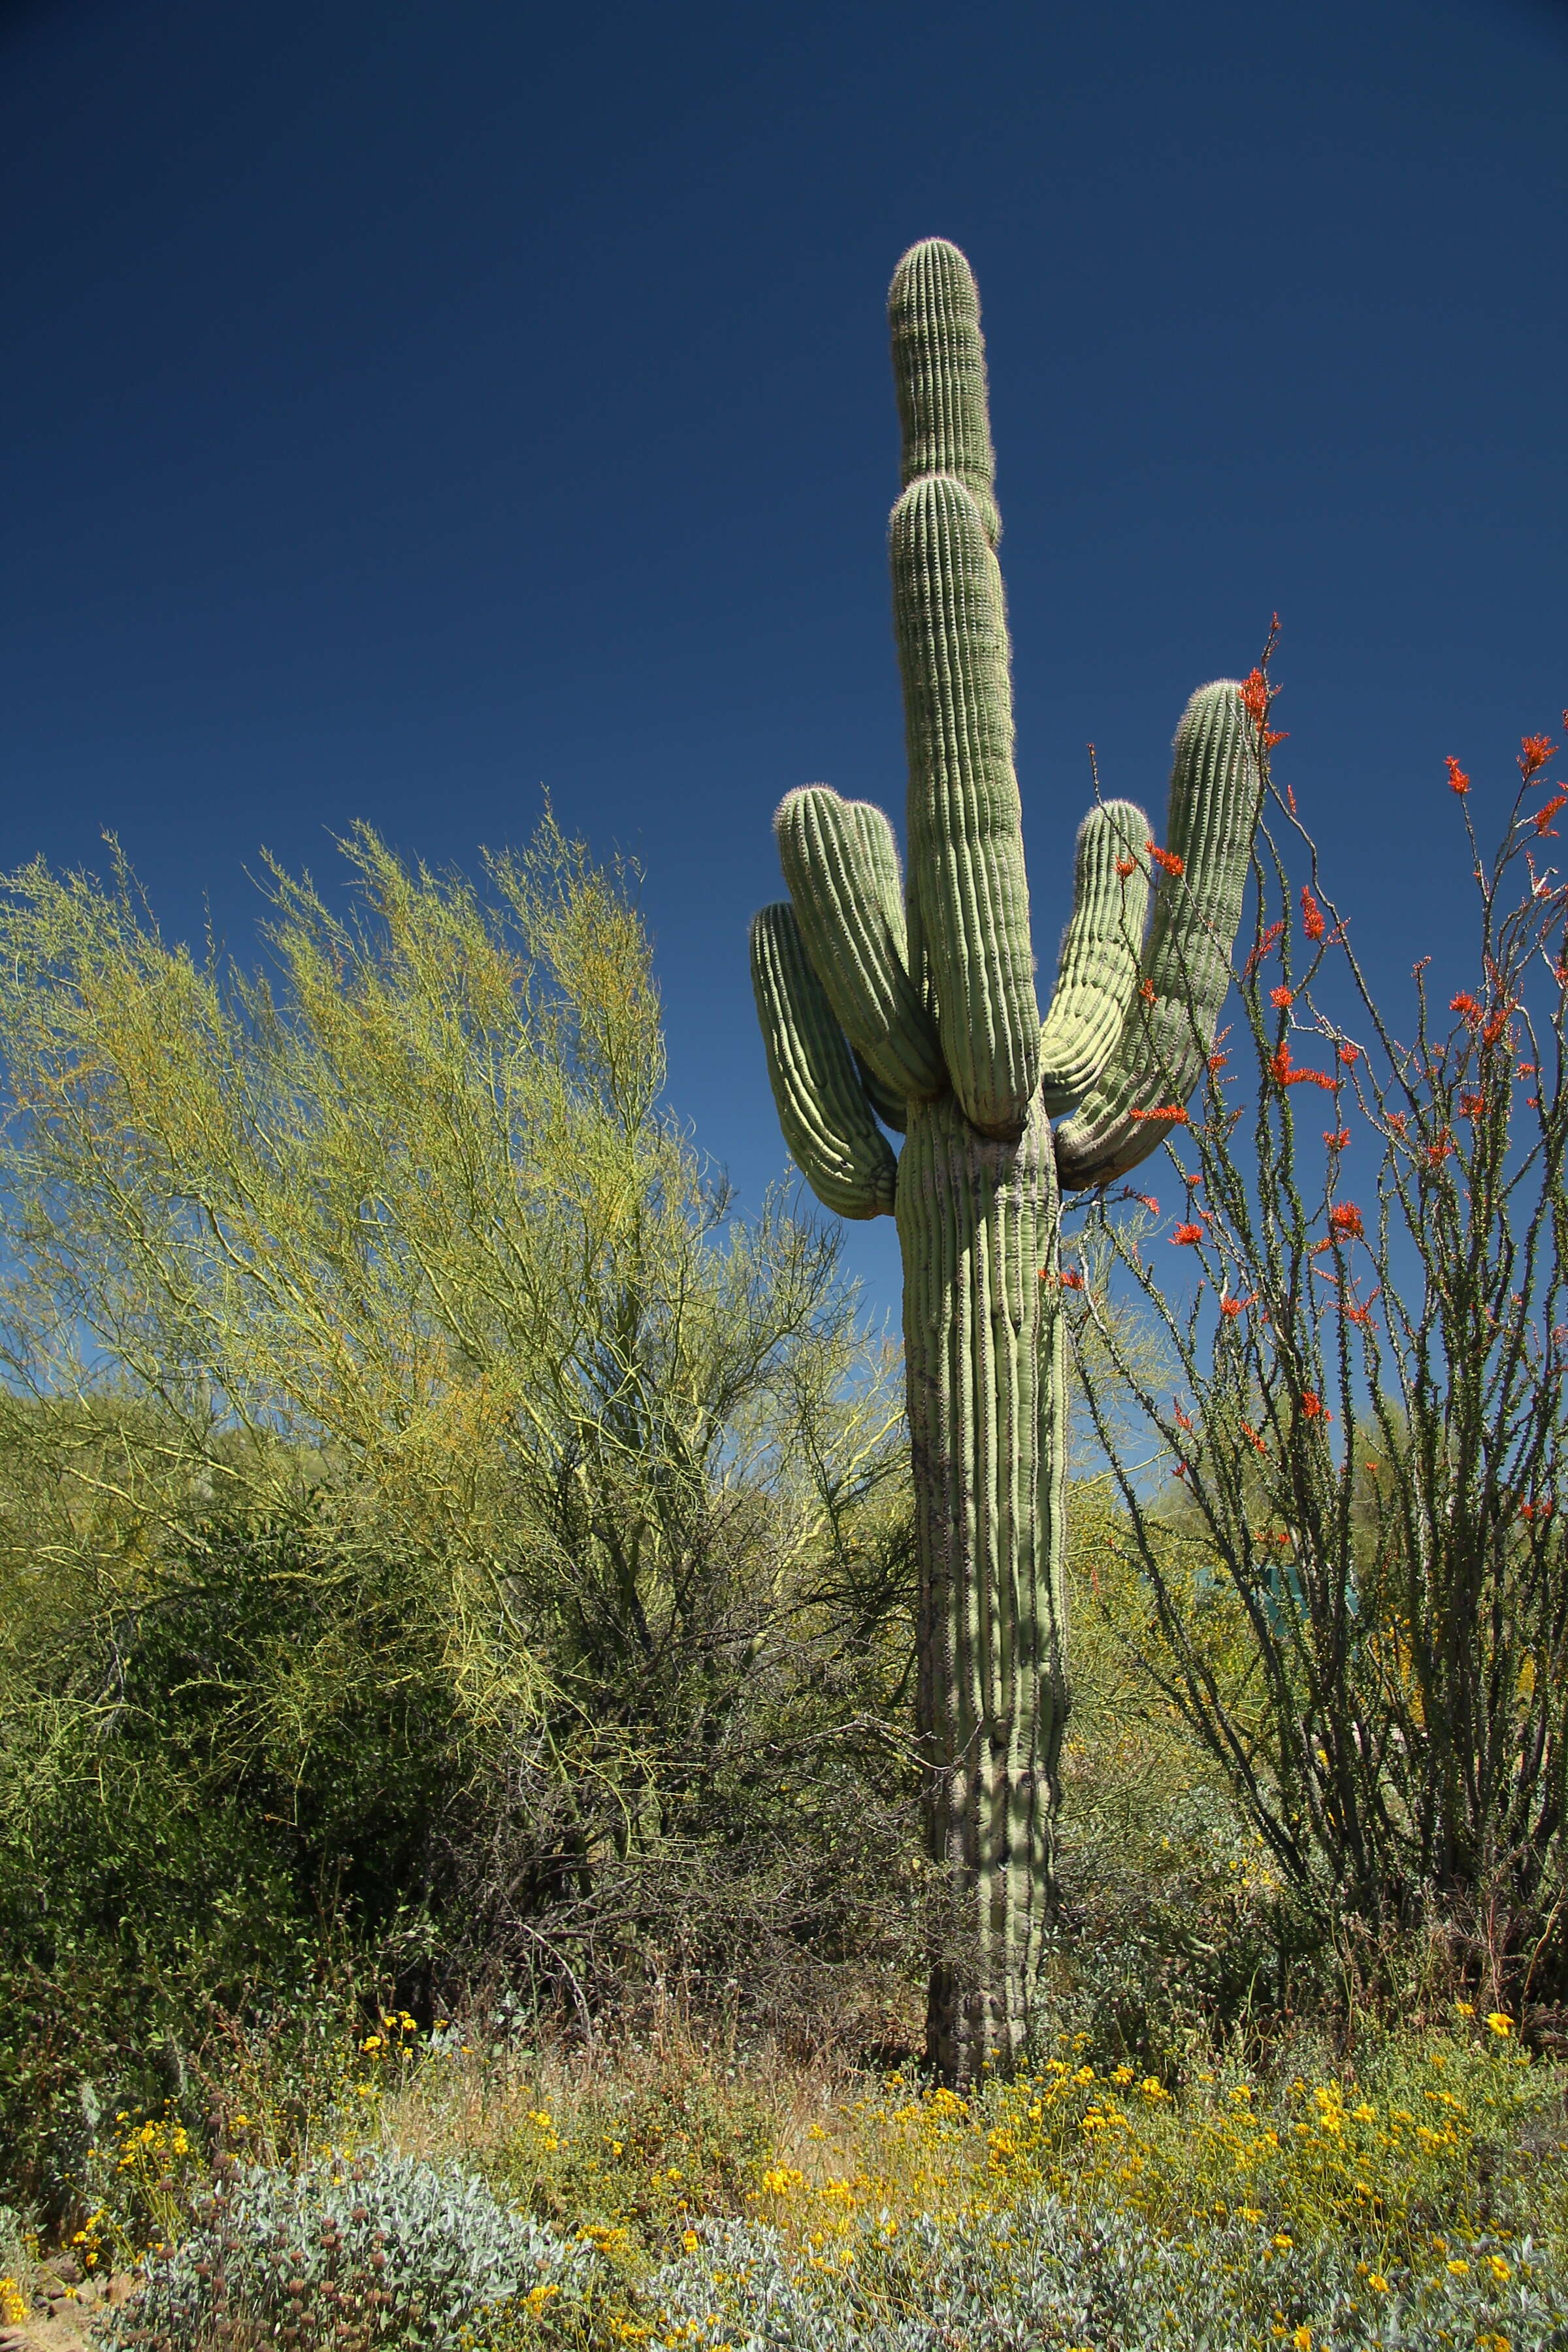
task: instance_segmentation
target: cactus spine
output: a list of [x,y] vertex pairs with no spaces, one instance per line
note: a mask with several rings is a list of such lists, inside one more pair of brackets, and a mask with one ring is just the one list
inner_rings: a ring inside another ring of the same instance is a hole
[[[889,527],[894,617],[906,714],[910,873],[901,895],[892,829],[880,813],[816,784],[788,795],[776,821],[789,902],[764,909],[752,927],[752,973],[775,1102],[796,1163],[826,1205],[851,1217],[895,1213],[903,1258],[906,1370],[921,1580],[919,1716],[928,1765],[927,1848],[946,1874],[953,1914],[931,1969],[927,2052],[949,2081],[1018,2058],[1026,2040],[1051,1892],[1057,1766],[1067,1707],[1064,1593],[1066,1403],[1058,1252],[1060,1192],[1103,1185],[1148,1155],[1170,1126],[1150,1113],[1182,1103],[1203,1070],[1226,988],[1259,799],[1254,733],[1236,685],[1221,681],[1194,694],[1177,733],[1164,853],[1145,937],[1152,877],[1148,820],[1128,802],[1091,809],[1079,834],[1073,909],[1045,1024],[1036,1000],[1011,710],[1010,671],[978,297],[963,255],[935,239],[903,257],[889,299],[905,484]],[[877,1120],[906,1135],[897,1163]]]

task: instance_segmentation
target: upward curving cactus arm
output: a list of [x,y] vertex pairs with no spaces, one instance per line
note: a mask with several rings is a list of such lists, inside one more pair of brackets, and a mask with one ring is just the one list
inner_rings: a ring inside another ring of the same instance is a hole
[[892,829],[883,813],[864,803],[847,803],[825,785],[812,785],[787,794],[774,819],[781,862],[807,953],[845,1034],[879,1087],[895,1097],[927,1099],[947,1091],[948,1079],[936,1034],[906,967],[905,918]]
[[866,1095],[878,1117],[884,1125],[901,1134],[907,1130],[910,1104],[906,1097],[883,1085],[859,1055],[856,1053],[854,1059]]
[[784,1139],[801,1171],[824,1206],[851,1219],[893,1213],[897,1163],[874,1118],[847,1043],[803,945],[792,907],[781,902],[763,908],[752,921],[751,942],[752,974],[769,1076]]
[[1053,1118],[1075,1107],[1100,1076],[1116,1045],[1138,983],[1149,897],[1148,823],[1142,811],[1129,802],[1112,802],[1092,808],[1080,827],[1077,845],[1073,910],[1060,951],[1058,980],[1041,1036],[1041,1093],[1045,1108]]
[[1100,1186],[1128,1172],[1152,1152],[1174,1123],[1147,1115],[1163,1107],[1184,1105],[1204,1068],[1230,979],[1230,952],[1238,926],[1261,790],[1254,727],[1234,681],[1218,681],[1194,693],[1176,733],[1165,852],[1181,871],[1162,871],[1138,991],[1130,1003],[1113,1056],[1089,1095],[1056,1132],[1057,1168],[1064,1190]]

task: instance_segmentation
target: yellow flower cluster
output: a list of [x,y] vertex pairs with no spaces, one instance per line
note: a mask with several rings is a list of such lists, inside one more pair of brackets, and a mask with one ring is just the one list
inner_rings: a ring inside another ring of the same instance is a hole
[[[1028,2075],[987,2085],[968,2099],[944,2089],[907,2095],[894,2077],[887,2097],[849,2103],[839,2110],[839,2145],[810,2177],[775,2159],[761,2170],[753,2207],[815,2245],[865,2212],[973,2215],[1045,2192],[1115,2206],[1160,2228],[1189,2227],[1194,2218],[1276,2227],[1275,2246],[1288,2252],[1299,2235],[1352,2225],[1360,2238],[1407,2253],[1420,2212],[1441,2209],[1463,2230],[1475,2195],[1471,2154],[1479,2130],[1493,2131],[1523,2086],[1515,2070],[1526,2065],[1487,2019],[1491,2040],[1446,2041],[1380,2089],[1331,2078],[1265,2088],[1250,2082],[1203,2079],[1177,2097],[1157,2079],[1124,2064],[1103,2071],[1068,2054]],[[846,2138],[860,2161],[843,2166]]]

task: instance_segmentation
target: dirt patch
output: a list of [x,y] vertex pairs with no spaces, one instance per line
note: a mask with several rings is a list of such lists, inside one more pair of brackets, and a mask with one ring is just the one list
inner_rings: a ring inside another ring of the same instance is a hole
[[64,2286],[37,2304],[27,2320],[0,2327],[0,2352],[95,2352],[96,2340],[91,2332],[92,2319],[128,2299],[136,2281],[129,2274],[102,2281],[89,2280],[72,2289]]

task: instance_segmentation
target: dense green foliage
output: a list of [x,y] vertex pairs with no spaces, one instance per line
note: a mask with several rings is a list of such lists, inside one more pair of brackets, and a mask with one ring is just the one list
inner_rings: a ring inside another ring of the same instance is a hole
[[658,1100],[663,1067],[656,1003],[628,878],[599,874],[547,824],[531,853],[494,864],[489,894],[402,866],[367,834],[347,845],[361,911],[344,922],[311,886],[274,877],[274,989],[163,946],[122,870],[108,885],[28,869],[7,891],[0,1028],[10,1093],[1,1299],[10,1384],[0,1402],[0,2132],[25,2196],[55,2198],[102,2110],[184,2091],[223,2015],[285,2012],[310,1990],[375,1980],[424,2008],[486,1979],[590,2017],[652,1976],[674,1974],[718,2000],[744,1944],[746,2005],[763,2016],[833,2008],[837,1970],[899,1952],[914,1887],[897,1713],[908,1657],[909,1538],[886,1366],[860,1338],[830,1243],[775,1206],[742,1226]]

